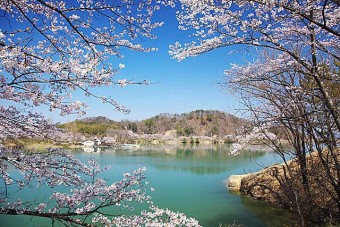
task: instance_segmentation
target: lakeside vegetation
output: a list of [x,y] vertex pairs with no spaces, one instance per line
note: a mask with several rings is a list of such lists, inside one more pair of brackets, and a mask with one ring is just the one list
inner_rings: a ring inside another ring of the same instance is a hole
[[[56,129],[52,133],[46,131],[44,136],[27,137],[23,137],[19,139],[8,139],[2,143],[7,147],[18,148],[23,148],[26,150],[43,150],[49,148],[62,148],[69,149],[82,147],[84,141],[96,138],[102,141],[102,146],[119,146],[123,144],[201,144],[216,144],[221,143],[230,144],[235,143],[246,135],[244,134],[250,126],[251,122],[224,112],[216,110],[196,110],[188,113],[176,114],[167,114],[163,113],[147,119],[138,121],[128,121],[130,120],[115,121],[103,116],[93,117],[89,117],[62,124],[56,124]],[[271,127],[270,132],[276,140],[278,145],[285,145],[287,141],[286,135],[282,133],[282,129],[278,127]],[[253,139],[251,144],[262,144],[266,143],[266,138]]]
[[91,140],[95,137],[99,138],[103,145],[116,145],[128,143],[139,144],[146,144],[150,143],[154,144],[163,143],[231,143],[237,141],[237,135],[249,126],[250,122],[227,113],[215,110],[196,110],[188,113],[176,114],[161,114],[144,120],[136,121],[122,120],[124,121],[115,121],[102,116],[86,118],[63,124],[56,125],[59,130],[48,137],[54,144],[80,144],[86,140]]

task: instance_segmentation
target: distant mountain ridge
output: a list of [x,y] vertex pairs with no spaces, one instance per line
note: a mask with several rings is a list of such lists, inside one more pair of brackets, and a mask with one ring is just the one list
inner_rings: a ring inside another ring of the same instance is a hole
[[196,110],[188,113],[176,114],[163,113],[147,119],[138,121],[123,120],[121,121],[115,121],[103,116],[82,118],[73,122],[60,125],[61,128],[69,129],[68,131],[99,135],[104,135],[111,130],[130,130],[137,134],[161,134],[170,133],[176,136],[222,136],[235,134],[249,123],[247,120],[237,117],[228,113],[216,110]]

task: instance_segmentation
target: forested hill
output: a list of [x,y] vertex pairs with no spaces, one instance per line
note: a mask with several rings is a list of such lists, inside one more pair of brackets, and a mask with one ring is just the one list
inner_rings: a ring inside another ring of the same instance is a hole
[[139,121],[130,121],[126,120],[118,122],[101,116],[100,117],[86,118],[65,124],[59,125],[60,127],[72,132],[77,132],[95,135],[105,135],[108,131],[117,130],[130,130],[138,134],[164,134],[170,132],[179,136],[189,136],[193,135],[202,136],[211,136],[215,135],[220,136],[234,134],[244,126],[247,124],[247,121],[227,113],[214,110],[197,110],[189,113],[177,114],[160,114],[154,117]]

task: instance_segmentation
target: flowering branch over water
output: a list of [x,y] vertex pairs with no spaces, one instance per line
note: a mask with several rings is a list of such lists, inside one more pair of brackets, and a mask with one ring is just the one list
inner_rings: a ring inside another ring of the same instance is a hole
[[[82,163],[72,155],[63,152],[59,150],[51,150],[45,153],[23,153],[20,151],[9,150],[2,148],[1,152],[0,167],[1,171],[2,183],[4,190],[1,195],[0,204],[1,204],[0,213],[11,215],[25,215],[43,217],[66,224],[89,226],[100,224],[116,226],[143,225],[154,224],[159,225],[167,223],[171,226],[181,225],[190,226],[198,226],[198,222],[192,218],[188,218],[183,214],[165,209],[161,209],[154,205],[148,193],[154,189],[148,188],[145,180],[145,168],[140,168],[129,173],[125,173],[122,179],[114,183],[110,183],[105,179],[99,177],[99,174],[105,170],[100,168],[99,164],[92,159],[88,161],[88,166]],[[50,197],[48,202],[40,201],[23,201],[19,199],[14,202],[10,202],[15,198],[15,191],[42,186],[43,184],[56,189],[61,188],[70,188],[69,193],[54,191]],[[133,211],[136,204],[146,204],[149,209],[138,214],[132,215],[121,215],[121,209],[128,211]],[[17,169],[21,177],[16,174],[9,174],[7,171],[14,167]]]

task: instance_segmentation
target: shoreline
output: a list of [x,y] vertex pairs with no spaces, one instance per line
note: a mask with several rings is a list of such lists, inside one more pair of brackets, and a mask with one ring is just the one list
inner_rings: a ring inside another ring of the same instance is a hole
[[[306,156],[306,166],[307,166],[309,185],[308,189],[309,195],[306,194],[306,189],[301,179],[300,167],[298,160],[294,158],[286,162],[278,164],[274,164],[259,171],[240,175],[230,175],[226,181],[226,185],[230,193],[241,194],[257,200],[263,201],[276,207],[279,207],[294,212],[295,204],[291,202],[291,196],[298,194],[300,199],[301,198],[309,197],[314,203],[312,209],[328,209],[328,213],[320,213],[320,220],[324,220],[324,224],[331,223],[334,221],[332,217],[336,217],[337,213],[337,202],[331,194],[336,192],[332,190],[331,185],[320,187],[318,185],[323,174],[327,173],[336,175],[336,168],[326,169],[322,166],[322,162],[320,155],[330,163],[329,157],[329,152],[325,149],[321,154],[317,152],[313,152],[307,155]],[[287,187],[292,182],[294,182],[294,190],[288,190]],[[340,150],[337,150],[335,154],[340,158]]]

